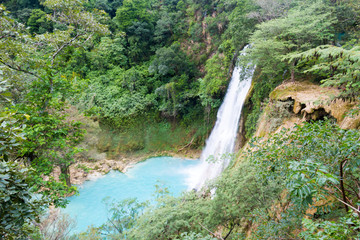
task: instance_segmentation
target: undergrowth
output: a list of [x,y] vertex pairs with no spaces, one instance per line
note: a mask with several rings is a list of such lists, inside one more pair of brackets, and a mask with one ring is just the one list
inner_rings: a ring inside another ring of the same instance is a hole
[[[129,119],[120,126],[112,121],[102,121],[102,131],[100,134],[100,139],[98,145],[98,149],[102,152],[106,152],[108,158],[115,158],[123,154],[146,154],[164,151],[175,151],[175,152],[186,149],[197,149],[203,146],[207,136],[211,128],[206,124],[202,118],[195,118],[192,122],[188,121],[186,122],[182,121],[180,122],[163,120],[159,120],[153,116],[149,116],[146,118],[140,116],[129,120]],[[215,117],[213,113],[211,117],[211,122],[215,121]],[[114,124],[118,127],[113,128]]]

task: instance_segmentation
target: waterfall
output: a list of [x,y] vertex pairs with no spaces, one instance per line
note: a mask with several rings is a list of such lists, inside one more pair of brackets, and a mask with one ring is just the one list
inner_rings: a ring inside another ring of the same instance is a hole
[[[221,173],[228,165],[231,159],[230,155],[234,149],[241,111],[247,94],[250,88],[254,68],[249,65],[245,67],[236,66],[233,71],[232,77],[229,84],[224,100],[218,111],[215,125],[208,139],[207,139],[205,147],[200,157],[201,163],[191,170],[188,182],[191,189],[199,189],[204,185],[206,181],[213,179],[221,174]],[[244,53],[241,54],[243,57]]]

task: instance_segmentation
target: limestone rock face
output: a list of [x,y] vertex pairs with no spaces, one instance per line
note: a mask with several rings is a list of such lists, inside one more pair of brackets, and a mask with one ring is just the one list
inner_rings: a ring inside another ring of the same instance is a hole
[[[305,121],[321,119],[325,117],[335,119],[337,123],[341,128],[348,129],[356,129],[360,127],[360,114],[352,116],[349,113],[360,103],[343,99],[337,98],[340,94],[340,90],[333,87],[323,87],[307,81],[301,82],[290,82],[284,83],[275,88],[271,94],[269,103],[260,119],[258,129],[255,135],[261,137],[266,135],[269,133],[278,131],[283,127],[288,128]],[[277,113],[280,103],[287,103],[291,106],[283,111],[288,111],[289,115]],[[277,118],[278,123],[274,124],[274,118]],[[272,125],[276,126],[275,129],[270,126]]]

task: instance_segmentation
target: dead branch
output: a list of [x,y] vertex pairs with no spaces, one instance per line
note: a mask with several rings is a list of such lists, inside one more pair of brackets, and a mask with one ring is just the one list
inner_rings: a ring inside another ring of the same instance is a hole
[[192,145],[193,142],[195,137],[193,137],[190,142],[181,148],[182,149],[177,150],[177,152],[179,152],[188,147]]

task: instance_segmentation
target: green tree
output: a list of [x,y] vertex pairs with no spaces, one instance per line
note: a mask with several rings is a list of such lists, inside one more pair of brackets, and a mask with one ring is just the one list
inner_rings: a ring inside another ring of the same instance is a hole
[[232,47],[238,52],[243,46],[249,42],[249,38],[250,34],[254,31],[257,22],[254,18],[250,18],[248,14],[254,10],[255,6],[252,1],[244,0],[246,1],[231,1],[221,0],[224,7],[224,13],[227,20],[228,18],[228,24],[226,21],[223,27],[225,30],[223,37],[223,39],[231,40]]
[[[24,130],[26,140],[22,148],[18,150],[19,157],[23,157],[36,169],[37,177],[36,183],[38,189],[45,186],[44,194],[49,193],[55,204],[63,204],[62,197],[75,189],[70,187],[68,168],[74,161],[73,155],[77,152],[76,143],[81,139],[82,133],[79,127],[79,123],[66,123],[64,112],[67,98],[74,93],[74,78],[68,79],[59,73],[59,67],[63,65],[58,59],[68,46],[77,46],[85,42],[95,34],[102,34],[107,33],[106,27],[98,23],[97,19],[101,18],[101,13],[95,14],[84,11],[82,2],[49,0],[42,3],[48,8],[53,10],[53,20],[66,26],[65,30],[57,30],[52,33],[30,36],[21,24],[9,17],[9,13],[0,4],[0,23],[6,28],[1,28],[0,50],[1,54],[0,63],[3,67],[3,73],[9,84],[16,84],[19,79],[26,90],[20,93],[17,97],[12,99],[13,108],[22,114],[28,114],[30,117]],[[62,182],[57,183],[53,181],[45,182],[42,176],[50,173],[54,166],[59,166],[62,170]],[[15,98],[21,100],[15,102]]]
[[194,66],[185,53],[181,49],[179,43],[175,42],[169,47],[164,47],[157,50],[154,60],[151,63],[149,67],[149,72],[155,75],[158,80],[160,80],[161,84],[156,90],[155,93],[161,97],[161,103],[159,109],[161,111],[165,114],[175,119],[180,112],[184,112],[186,103],[191,99],[196,97],[196,92],[197,86],[191,80],[196,74]]
[[[24,126],[21,125],[22,119],[28,117],[14,112],[6,111],[0,112],[0,141],[1,145],[0,150],[0,237],[3,239],[11,239],[28,236],[32,231],[31,225],[33,221],[39,221],[39,216],[48,203],[47,199],[40,194],[36,194],[35,189],[31,187],[34,180],[33,176],[34,172],[25,168],[19,163],[11,161],[11,157],[21,146],[25,139],[23,132]],[[4,87],[0,92],[1,94],[4,90]]]
[[335,27],[337,33],[337,37],[336,41],[342,44],[353,39],[358,39],[360,32],[358,27],[360,23],[360,8],[359,4],[357,4],[356,0],[345,0],[343,1],[332,1],[338,21]]
[[323,45],[304,52],[292,55],[289,56],[289,61],[298,61],[302,64],[299,64],[300,68],[306,73],[312,73],[321,77],[322,78],[321,82],[326,86],[335,86],[342,89],[341,96],[344,97],[358,97],[360,92],[360,48],[357,44],[349,49],[330,45]]
[[152,17],[147,10],[150,3],[146,0],[124,0],[121,7],[117,8],[116,15],[113,20],[117,25],[120,30],[126,32],[131,25],[135,22],[144,22],[148,23],[148,24],[152,22]]
[[167,77],[171,77],[175,75],[180,75],[184,73],[189,74],[187,75],[193,74],[193,68],[190,64],[187,55],[182,51],[178,42],[174,42],[170,47],[161,48],[157,50],[155,58],[152,62],[149,68],[150,72],[159,74],[160,76]]
[[224,57],[218,54],[216,54],[206,61],[205,69],[206,71],[205,77],[198,80],[200,84],[199,85],[199,91],[198,95],[199,95],[203,106],[205,107],[205,110],[209,115],[211,110],[220,106],[221,102],[221,96],[223,96],[224,91],[226,88],[226,84],[229,78],[228,73],[228,65],[225,60]]
[[137,67],[133,67],[127,70],[115,66],[112,70],[107,71],[107,73],[94,78],[88,89],[81,95],[79,103],[85,109],[97,108],[102,118],[115,119],[123,119],[136,116],[145,112],[156,103],[154,93],[153,95],[151,87],[152,83],[147,81],[149,74],[145,66],[139,66]]
[[1,161],[0,165],[0,237],[3,239],[16,239],[20,237],[27,237],[32,231],[31,224],[39,220],[40,215],[47,205],[46,199],[40,194],[36,194],[34,190],[30,187],[33,184],[32,171],[25,168],[21,167],[16,163],[12,162],[7,162]]
[[41,8],[40,1],[36,0],[4,0],[6,1],[2,1],[2,2],[7,9],[18,19],[23,23],[25,24],[30,16],[31,13],[33,9],[37,9]]
[[121,35],[117,35],[114,39],[107,37],[103,37],[98,45],[88,54],[90,58],[91,64],[91,68],[94,70],[98,70],[102,71],[114,68],[115,66],[126,67],[128,66],[128,58],[125,53],[126,53],[126,42],[125,38]]
[[155,40],[159,42],[159,43],[163,43],[167,41],[172,35],[174,30],[174,22],[170,15],[171,14],[165,13],[161,17],[156,23],[155,32],[154,31],[155,39]]
[[284,59],[290,54],[297,53],[304,51],[325,43],[329,43],[334,40],[334,33],[333,26],[336,22],[333,12],[333,8],[319,1],[312,3],[305,3],[295,8],[291,9],[286,17],[271,20],[258,25],[258,30],[255,31],[250,40],[253,46],[250,51],[251,57],[256,65],[261,68],[263,72],[273,76],[285,69],[290,71],[292,82],[295,78],[295,71],[296,61],[292,61],[288,64]]
[[128,235],[130,239],[168,239],[180,237],[181,233],[193,231],[196,232],[207,233],[205,229],[203,229],[199,223],[203,223],[202,219],[207,213],[207,201],[198,197],[195,193],[189,192],[179,198],[175,198],[171,196],[165,195],[159,198],[157,205],[147,209],[145,211],[137,220],[135,226],[129,231]]
[[251,144],[255,151],[249,152],[250,160],[254,160],[261,170],[259,172],[261,176],[267,179],[272,179],[277,178],[284,182],[290,198],[293,204],[298,206],[302,209],[302,213],[316,202],[323,201],[323,204],[317,208],[318,212],[329,212],[341,206],[345,210],[342,215],[344,215],[349,211],[357,213],[357,206],[360,200],[356,187],[359,183],[359,170],[360,163],[359,159],[360,145],[358,141],[360,134],[358,130],[344,130],[329,121],[320,121],[312,123],[306,123],[302,126],[297,126],[294,131],[284,131],[275,135],[269,139],[260,143],[256,143],[257,139]]
[[2,111],[0,114],[0,122],[1,126],[0,137],[0,141],[1,145],[0,150],[0,160],[5,161],[9,161],[9,154],[11,153],[13,154],[18,148],[20,144],[24,139],[23,128],[26,126],[21,126],[21,118],[25,118],[29,116],[22,116],[11,111]]
[[141,203],[134,199],[127,199],[120,202],[109,201],[109,199],[103,199],[108,209],[109,218],[107,222],[99,227],[99,229],[102,233],[104,235],[113,239],[126,238],[127,236],[127,231],[133,227],[136,223],[137,218],[141,215],[144,209],[147,205],[147,202]]
[[343,240],[359,238],[360,236],[358,231],[360,224],[359,217],[359,213],[353,213],[343,217],[342,217],[337,221],[314,221],[310,219],[303,219],[303,224],[306,229],[304,232],[300,233],[300,237],[311,240],[322,239],[328,240],[335,239],[345,239]]
[[[357,142],[360,136],[358,130],[344,130],[327,120],[310,123],[306,123],[291,130],[285,130],[266,139],[260,140],[256,138],[250,142],[250,147],[244,157],[249,161],[255,163],[256,178],[261,181],[277,183],[269,189],[278,189],[278,196],[272,196],[273,202],[270,209],[263,209],[259,208],[252,212],[251,222],[256,228],[252,235],[253,239],[267,239],[275,236],[290,239],[296,239],[303,237],[307,239],[352,239],[357,233],[357,228],[352,224],[358,221],[358,209],[359,197],[355,186],[359,184],[358,174],[359,160],[358,154],[360,146]],[[306,210],[316,208],[316,213],[312,215],[306,214]],[[308,228],[305,232],[298,235],[298,230]],[[306,216],[312,220],[302,219]]]
[[255,210],[259,211],[260,210],[266,211],[275,201],[282,189],[282,184],[276,180],[266,180],[262,179],[257,176],[258,169],[253,163],[247,162],[242,162],[242,163],[225,172],[212,187],[216,188],[216,192],[212,200],[209,205],[209,214],[206,219],[207,224],[214,231],[220,226],[222,227],[223,239],[227,239],[235,229],[240,228],[252,221],[252,214]]
[[274,19],[284,17],[286,16],[290,8],[294,6],[296,2],[297,1],[276,0],[255,0],[254,2],[257,7],[259,8],[254,11],[250,12],[248,16],[251,18],[255,18],[260,22],[265,22]]
[[32,10],[31,14],[27,22],[27,26],[31,27],[30,28],[30,32],[33,33],[42,34],[46,32],[50,32],[53,30],[53,26],[52,22],[47,19],[47,17],[46,13],[39,9],[35,9],[33,10]]
[[128,44],[127,48],[128,50],[127,52],[132,64],[141,62],[149,59],[150,53],[152,54],[151,47],[153,40],[153,25],[146,22],[134,21],[127,29],[127,40]]

